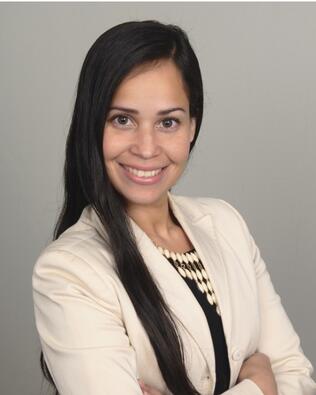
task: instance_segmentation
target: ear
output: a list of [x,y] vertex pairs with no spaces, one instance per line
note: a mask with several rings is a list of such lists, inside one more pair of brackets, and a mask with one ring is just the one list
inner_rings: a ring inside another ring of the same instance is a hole
[[196,118],[191,117],[193,118],[191,118],[190,127],[190,142],[192,142],[194,138],[195,134],[196,124]]

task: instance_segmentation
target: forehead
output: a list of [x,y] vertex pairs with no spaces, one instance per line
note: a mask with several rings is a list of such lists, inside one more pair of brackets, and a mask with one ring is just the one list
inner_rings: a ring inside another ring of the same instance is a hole
[[135,67],[123,80],[118,87],[112,99],[112,104],[140,104],[149,106],[155,104],[165,106],[166,104],[188,106],[188,99],[181,73],[172,60],[162,60],[148,63]]

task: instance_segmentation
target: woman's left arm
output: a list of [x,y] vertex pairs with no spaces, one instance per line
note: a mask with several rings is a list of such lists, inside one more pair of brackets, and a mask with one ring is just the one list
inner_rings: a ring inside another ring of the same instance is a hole
[[265,263],[261,256],[260,251],[251,234],[246,223],[239,212],[226,201],[224,203],[231,207],[239,219],[248,242],[257,280],[258,294],[261,319],[261,331],[260,338],[257,350],[269,356],[272,369],[274,373],[278,388],[278,395],[316,395],[316,384],[311,377],[314,370],[311,363],[304,354],[300,344],[300,339],[293,326],[284,308],[281,303],[281,299],[275,290]]

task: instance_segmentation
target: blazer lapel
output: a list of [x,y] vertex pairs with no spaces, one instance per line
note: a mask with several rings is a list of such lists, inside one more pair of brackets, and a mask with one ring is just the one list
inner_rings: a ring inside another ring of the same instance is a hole
[[[144,231],[130,218],[131,224],[141,253],[147,265],[159,287],[168,305],[198,346],[213,377],[215,377],[215,365],[213,343],[205,314],[186,283],[170,263],[158,250],[154,244]],[[196,202],[189,199],[167,193],[172,210],[200,257],[213,286],[221,314],[227,346],[230,347],[231,331],[231,316],[228,295],[229,290],[227,282],[226,269],[220,251],[211,214],[200,211]]]
[[[215,363],[212,339],[208,323],[202,308],[183,279],[169,262],[158,250],[146,233],[129,217],[139,249],[148,267],[169,307],[179,321],[185,328],[190,337],[194,340],[201,352],[212,376],[215,377]],[[213,286],[221,314],[228,350],[231,344],[231,330],[232,326],[229,299],[229,289],[227,279],[225,263],[221,255],[220,247],[217,240],[214,222],[211,212],[203,212],[198,202],[193,198],[174,195],[168,192],[168,197],[171,209],[199,255]],[[105,235],[103,226],[98,216],[91,206],[87,206],[82,214],[82,220],[89,220],[101,235]],[[191,367],[197,369],[201,367]]]

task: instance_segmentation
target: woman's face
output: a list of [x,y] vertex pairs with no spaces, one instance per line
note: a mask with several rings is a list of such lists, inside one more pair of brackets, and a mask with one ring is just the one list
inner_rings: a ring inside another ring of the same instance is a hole
[[127,205],[134,204],[149,205],[161,202],[167,195],[167,191],[177,182],[185,167],[188,157],[190,144],[194,137],[195,129],[195,118],[190,118],[188,99],[184,89],[180,73],[172,61],[163,59],[158,65],[146,67],[141,66],[133,70],[120,84],[113,98],[106,120],[103,139],[103,152],[107,173],[113,185],[127,200]]

